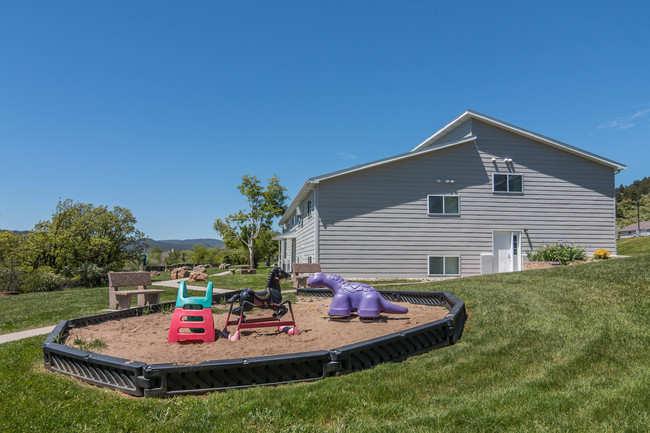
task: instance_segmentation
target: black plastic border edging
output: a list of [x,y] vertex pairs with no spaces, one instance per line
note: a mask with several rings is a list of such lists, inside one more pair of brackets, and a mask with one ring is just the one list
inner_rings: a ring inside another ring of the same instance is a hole
[[[69,375],[93,384],[121,391],[135,396],[162,397],[183,394],[197,394],[211,391],[265,385],[273,385],[305,381],[311,381],[361,370],[386,362],[398,361],[419,353],[453,344],[461,337],[467,316],[464,303],[448,292],[379,291],[383,297],[390,301],[446,307],[451,311],[446,318],[400,332],[358,343],[329,350],[244,359],[216,360],[190,366],[180,366],[168,364],[150,364],[97,354],[65,346],[57,342],[67,337],[70,328],[157,312],[174,307],[174,302],[161,303],[147,307],[139,307],[59,322],[43,344],[44,364],[50,370]],[[297,295],[332,297],[330,290],[314,289],[298,289]],[[213,295],[213,301],[219,302],[239,292],[234,291],[224,294]]]

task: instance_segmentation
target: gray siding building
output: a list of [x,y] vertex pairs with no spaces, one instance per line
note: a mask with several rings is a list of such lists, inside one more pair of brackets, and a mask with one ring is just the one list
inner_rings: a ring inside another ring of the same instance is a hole
[[571,241],[591,252],[603,247],[615,254],[616,242],[614,175],[627,167],[619,163],[478,113],[468,110],[409,152],[307,180],[281,219],[280,265],[290,271],[292,263],[320,262],[323,272],[335,273],[344,277],[400,277],[409,278],[466,276],[521,270],[527,253],[546,243]]

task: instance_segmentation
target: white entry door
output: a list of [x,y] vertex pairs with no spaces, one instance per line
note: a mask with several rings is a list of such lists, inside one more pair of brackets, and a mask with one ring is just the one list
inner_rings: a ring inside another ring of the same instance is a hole
[[517,271],[521,269],[520,240],[520,232],[494,232],[493,238],[495,271],[496,273]]

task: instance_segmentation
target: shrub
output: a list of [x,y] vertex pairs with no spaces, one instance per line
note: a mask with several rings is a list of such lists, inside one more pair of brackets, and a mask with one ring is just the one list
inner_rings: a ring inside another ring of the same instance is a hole
[[53,291],[62,289],[68,282],[66,278],[55,273],[51,267],[40,267],[31,272],[31,273],[26,279],[21,288],[21,292],[25,293]]
[[601,248],[602,249],[599,249],[593,253],[594,258],[599,259],[608,259],[611,254],[610,252],[606,250]]
[[223,262],[228,263],[235,265],[248,264],[249,260],[249,254],[248,250],[240,249],[228,249],[223,252]]
[[586,259],[586,254],[584,249],[574,245],[573,242],[567,242],[563,243],[561,239],[558,242],[552,245],[546,244],[536,251],[527,253],[528,257],[530,261],[552,261],[559,262],[562,264],[567,264],[572,261]]
[[91,287],[101,286],[103,283],[107,283],[107,270],[92,263],[87,262],[76,268],[75,273],[79,278],[79,282],[82,286]]

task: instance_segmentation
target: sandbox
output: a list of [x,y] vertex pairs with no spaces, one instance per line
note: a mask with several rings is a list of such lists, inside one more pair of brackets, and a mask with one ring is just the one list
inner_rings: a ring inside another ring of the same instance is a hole
[[[44,343],[43,349],[46,368],[69,375],[96,385],[109,387],[136,396],[165,396],[255,386],[314,380],[368,368],[383,362],[396,361],[424,351],[452,344],[461,336],[466,317],[464,303],[446,292],[413,292],[379,291],[390,302],[408,306],[407,314],[383,314],[379,319],[363,320],[354,315],[346,319],[331,320],[327,314],[331,291],[321,289],[303,289],[298,291],[298,300],[293,306],[300,335],[291,336],[271,328],[244,331],[241,340],[234,342],[222,337],[213,343],[193,344],[166,343],[173,302],[119,311],[60,322]],[[102,341],[102,347],[91,352],[74,347],[76,341],[90,342],[95,340]],[[223,328],[227,314],[218,310],[214,314],[215,328]],[[233,293],[214,295],[213,301],[218,304]]]

